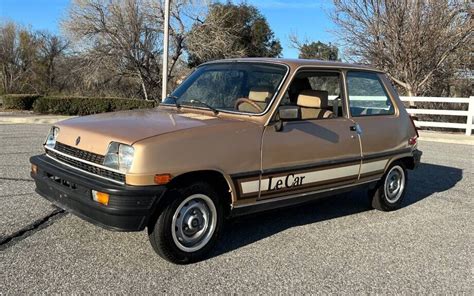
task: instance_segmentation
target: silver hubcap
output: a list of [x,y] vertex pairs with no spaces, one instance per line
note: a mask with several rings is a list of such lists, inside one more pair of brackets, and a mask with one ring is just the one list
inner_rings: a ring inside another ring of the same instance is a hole
[[193,252],[199,250],[207,244],[211,238],[215,230],[217,221],[217,213],[216,208],[212,200],[207,196],[203,194],[194,194],[185,199],[178,207],[173,215],[172,226],[172,235],[174,242],[179,249],[186,252]]
[[403,193],[404,188],[405,184],[405,175],[403,170],[399,165],[392,167],[386,177],[385,181],[384,190],[386,198],[389,203],[394,203],[398,201]]

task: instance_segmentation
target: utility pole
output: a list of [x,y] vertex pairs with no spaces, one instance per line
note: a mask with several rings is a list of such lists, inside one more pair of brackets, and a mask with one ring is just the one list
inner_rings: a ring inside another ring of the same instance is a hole
[[162,101],[166,98],[167,94],[168,71],[168,62],[169,40],[169,18],[170,4],[170,0],[165,0],[164,23],[164,36],[163,49],[162,82]]

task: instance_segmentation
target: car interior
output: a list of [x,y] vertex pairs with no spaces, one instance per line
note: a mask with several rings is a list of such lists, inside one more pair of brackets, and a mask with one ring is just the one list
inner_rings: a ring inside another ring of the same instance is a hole
[[240,111],[253,113],[258,112],[262,112],[266,107],[270,101],[273,96],[272,87],[260,86],[251,88],[248,95],[248,99],[246,98],[238,99],[235,104],[236,105],[236,109]]
[[[334,118],[342,116],[342,102],[340,99],[340,80],[339,73],[333,72],[316,72],[304,71],[297,74],[290,85],[282,100],[281,105],[286,106],[298,106],[301,120],[322,119]],[[260,86],[255,86],[250,89],[247,97],[238,99],[235,104],[235,109],[245,112],[262,112],[266,107],[273,96],[272,87]]]
[[332,118],[336,117],[332,111],[328,107],[328,92],[323,90],[306,89],[301,91],[298,95],[296,104],[299,108],[300,112],[300,117],[302,120],[313,119]]
[[288,89],[282,100],[281,105],[290,106],[298,106],[300,111],[300,117],[302,120],[315,119],[324,119],[342,117],[342,102],[340,98],[340,78],[338,73],[334,72],[318,72],[304,71],[297,74]]

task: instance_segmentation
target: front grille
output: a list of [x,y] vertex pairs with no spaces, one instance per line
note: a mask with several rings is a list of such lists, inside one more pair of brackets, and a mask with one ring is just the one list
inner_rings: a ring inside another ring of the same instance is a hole
[[105,156],[97,154],[79,149],[68,145],[57,142],[56,141],[55,147],[54,149],[65,154],[91,162],[99,164],[103,164]]
[[101,168],[91,165],[82,162],[62,155],[49,150],[47,150],[46,153],[56,159],[84,171],[92,173],[106,178],[118,181],[124,183],[125,181],[125,174],[118,173]]

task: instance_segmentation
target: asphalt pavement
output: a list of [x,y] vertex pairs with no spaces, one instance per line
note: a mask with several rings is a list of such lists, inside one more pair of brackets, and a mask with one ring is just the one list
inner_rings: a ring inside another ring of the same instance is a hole
[[420,141],[420,149],[424,151],[421,168],[409,174],[409,185],[404,207],[398,211],[387,213],[370,209],[365,192],[359,191],[300,206],[237,219],[229,222],[216,250],[208,260],[185,266],[177,266],[163,260],[154,253],[148,242],[146,232],[132,233],[121,233],[104,230],[56,208],[34,193],[34,184],[29,177],[29,157],[42,151],[41,146],[49,127],[45,125],[0,125],[0,263],[0,294],[53,293],[99,293],[156,294],[169,293],[190,294],[205,293],[272,294],[276,293],[399,294],[474,294],[473,235],[473,193],[474,146]]

